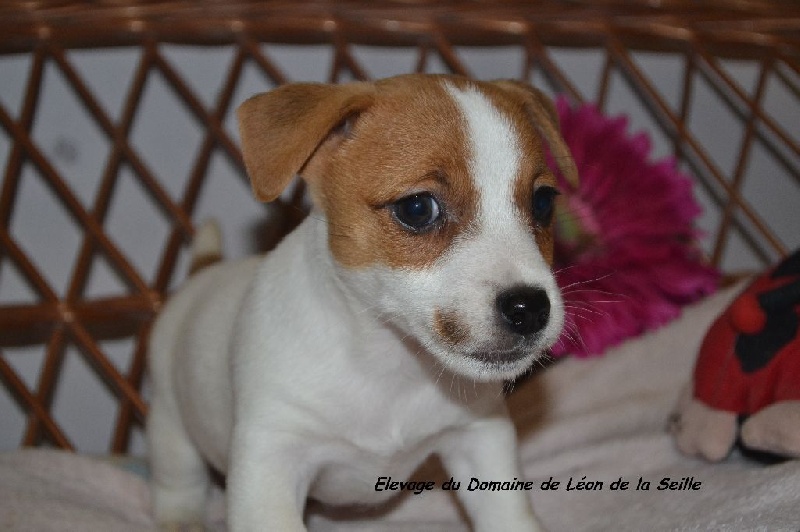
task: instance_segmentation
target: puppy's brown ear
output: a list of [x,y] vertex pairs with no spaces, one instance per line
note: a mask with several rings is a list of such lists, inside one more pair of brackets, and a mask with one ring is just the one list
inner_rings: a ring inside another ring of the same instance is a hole
[[531,119],[539,131],[544,137],[547,142],[561,172],[571,186],[577,189],[579,182],[579,175],[570,151],[561,135],[557,112],[550,98],[539,90],[525,83],[513,80],[498,80],[493,83],[505,90],[521,96],[526,102],[526,108]]
[[244,102],[237,111],[244,163],[250,178],[254,195],[261,201],[270,201],[276,198],[301,170],[330,132],[349,117],[364,110],[373,102],[375,87],[368,83],[353,83],[344,85],[308,84],[284,85],[272,91],[254,96]]

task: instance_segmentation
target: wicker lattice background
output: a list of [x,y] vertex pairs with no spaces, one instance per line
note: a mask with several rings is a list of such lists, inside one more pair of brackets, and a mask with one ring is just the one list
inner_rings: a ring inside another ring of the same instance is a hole
[[[614,83],[623,84],[631,104],[643,109],[653,129],[698,180],[698,191],[718,212],[709,220],[708,259],[723,267],[732,241],[747,249],[752,265],[767,264],[800,242],[800,217],[793,228],[773,221],[765,201],[752,198],[760,179],[753,157],[767,158],[782,201],[800,202],[800,9],[787,2],[710,2],[699,8],[688,2],[665,2],[658,8],[599,2],[449,2],[268,2],[94,1],[11,2],[0,5],[0,76],[16,76],[21,92],[16,102],[0,97],[0,162],[4,176],[0,195],[0,376],[8,400],[0,403],[0,422],[3,432],[19,425],[18,443],[81,449],[79,429],[70,429],[54,407],[55,397],[63,391],[62,374],[71,357],[79,357],[89,377],[111,392],[114,404],[108,451],[125,452],[147,409],[141,394],[148,325],[168,292],[183,277],[183,248],[193,232],[201,200],[220,160],[231,176],[230,186],[246,194],[247,186],[232,120],[233,107],[247,95],[242,85],[255,72],[260,90],[295,79],[283,45],[326,51],[317,69],[319,79],[335,82],[388,74],[356,52],[360,46],[405,50],[408,71],[445,71],[473,75],[465,50],[474,47],[503,49],[515,59],[512,76],[545,84],[549,91],[608,107]],[[46,90],[56,77],[108,150],[92,176],[73,175],[64,160],[71,158],[70,144],[42,145],[49,117]],[[157,166],[135,135],[136,124],[150,113],[148,89],[157,79],[196,130],[196,149],[171,155],[182,162],[178,170]],[[116,48],[134,52],[130,78],[117,96],[118,108],[113,112],[76,59],[89,49],[114,56]],[[696,96],[700,90],[711,92],[729,120],[716,127],[735,127],[739,133],[734,160],[721,163],[708,147],[714,140],[698,134]],[[190,80],[169,47],[176,44],[225,50],[215,91],[207,94]],[[59,210],[79,236],[61,244],[71,248],[54,275],[35,250],[59,240],[61,227],[34,227],[30,221],[38,208]],[[598,69],[591,85],[578,84],[558,50],[594,50]],[[676,89],[669,93],[637,59],[639,52],[660,54],[673,60]],[[150,231],[149,220],[157,218],[166,229],[153,235],[153,259],[145,265],[129,242]],[[271,211],[279,233],[297,220],[290,205],[300,202],[298,194]],[[149,206],[146,212],[124,214],[123,192],[132,185]],[[44,188],[54,205],[32,205],[23,200],[31,187]],[[122,287],[110,293],[94,290],[92,277],[100,272]],[[752,83],[745,84],[726,66],[730,60],[746,62]],[[779,91],[791,108],[770,106],[769,93]],[[109,219],[128,215],[127,233],[119,233]],[[11,424],[11,408],[23,423]]]

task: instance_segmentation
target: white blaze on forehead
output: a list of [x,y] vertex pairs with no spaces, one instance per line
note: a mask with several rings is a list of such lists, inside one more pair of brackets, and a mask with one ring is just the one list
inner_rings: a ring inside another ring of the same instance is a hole
[[[529,285],[543,287],[551,290],[555,288],[550,270],[514,200],[514,190],[521,171],[523,142],[511,119],[502,113],[490,99],[474,88],[460,89],[447,83],[446,88],[464,118],[469,158],[468,166],[478,194],[478,209],[474,221],[476,230],[467,241],[462,241],[451,257],[455,267],[463,268],[461,261],[471,262],[472,278],[485,280],[497,286]],[[482,257],[475,264],[473,257]]]
[[513,223],[513,185],[519,171],[520,159],[520,143],[510,121],[482,94],[473,88],[462,90],[447,83],[446,88],[457,104],[466,121],[471,158],[469,166],[480,196],[478,218],[479,227],[484,228],[486,223],[504,225]]

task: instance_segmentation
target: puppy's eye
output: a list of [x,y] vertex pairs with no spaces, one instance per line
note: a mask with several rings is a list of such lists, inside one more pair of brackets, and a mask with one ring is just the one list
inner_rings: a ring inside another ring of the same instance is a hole
[[547,186],[542,186],[535,191],[532,200],[532,207],[534,220],[541,226],[546,227],[550,225],[554,213],[555,199],[560,193],[554,188]]
[[416,232],[422,232],[432,227],[441,217],[441,209],[436,199],[430,193],[419,193],[401,199],[391,205],[391,212],[396,220],[407,229]]

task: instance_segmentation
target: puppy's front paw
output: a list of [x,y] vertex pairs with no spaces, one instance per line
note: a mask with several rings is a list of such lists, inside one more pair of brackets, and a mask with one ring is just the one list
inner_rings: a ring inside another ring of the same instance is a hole
[[670,429],[675,437],[678,448],[685,454],[700,457],[713,462],[721,461],[729,454],[735,441],[737,429],[736,415],[731,412],[716,410],[709,407],[703,403],[692,397],[691,386],[684,391],[677,410],[672,419]]

